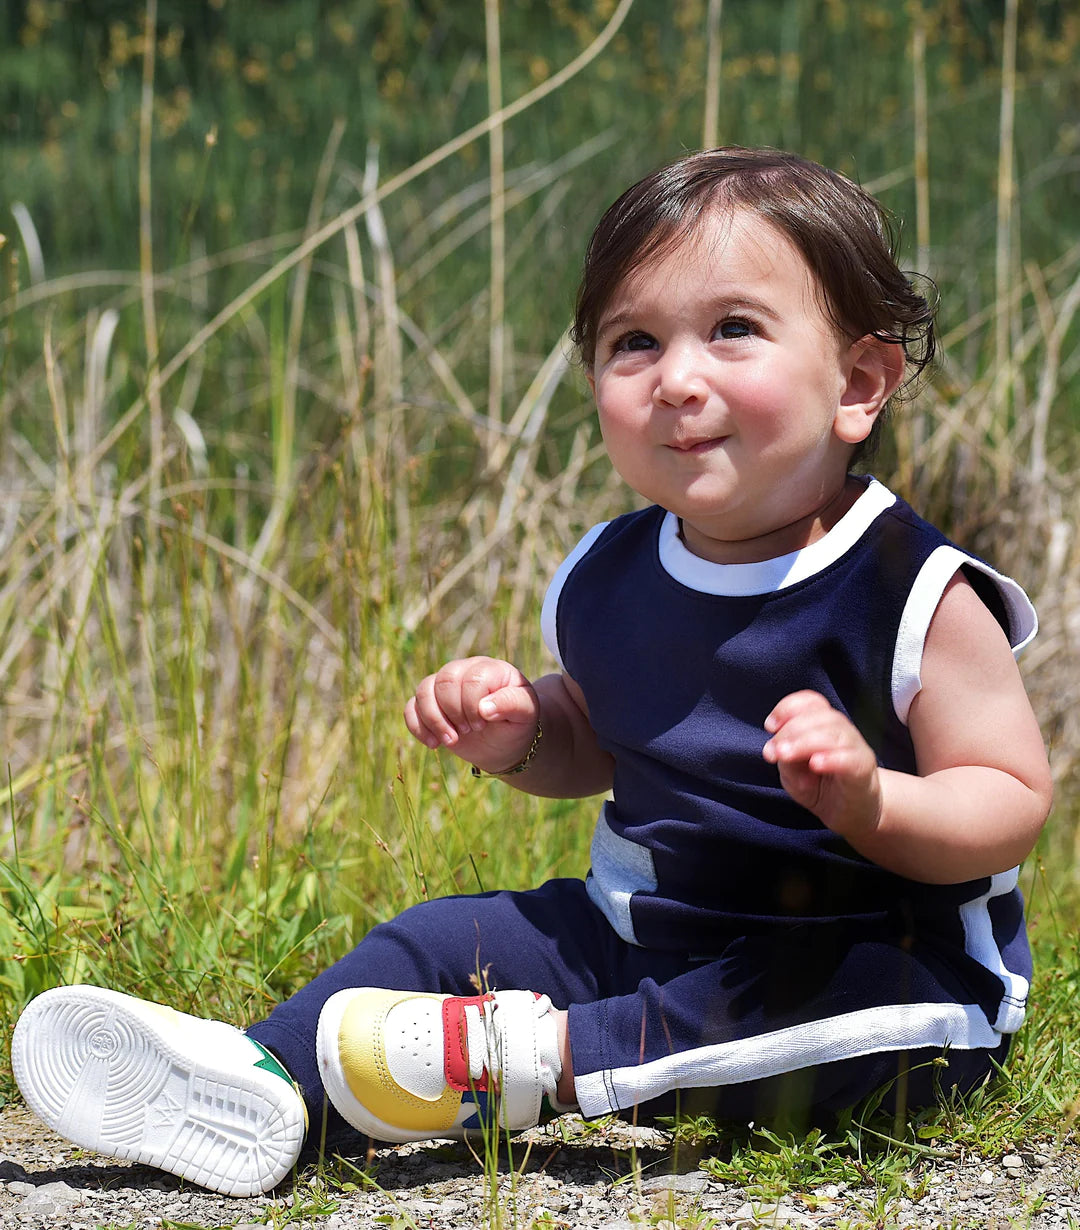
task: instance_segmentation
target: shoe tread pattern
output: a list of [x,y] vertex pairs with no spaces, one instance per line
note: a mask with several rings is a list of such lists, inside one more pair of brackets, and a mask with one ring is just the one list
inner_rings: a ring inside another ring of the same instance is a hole
[[269,1094],[279,1079],[257,1071],[233,1072],[215,1068],[212,1054],[203,1061],[182,1053],[146,1013],[132,1008],[127,998],[101,988],[79,987],[44,993],[29,1005],[17,1026],[12,1055],[16,1080],[31,1110],[59,1133],[80,1146],[120,1158],[157,1167],[214,1190],[230,1195],[252,1195],[275,1185],[290,1169],[303,1137],[302,1114]]

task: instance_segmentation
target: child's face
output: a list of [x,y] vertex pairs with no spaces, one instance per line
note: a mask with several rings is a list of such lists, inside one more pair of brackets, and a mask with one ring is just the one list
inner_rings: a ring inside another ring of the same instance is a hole
[[634,490],[682,518],[684,538],[691,551],[719,561],[764,558],[793,550],[823,532],[819,527],[801,541],[785,541],[784,528],[796,526],[841,494],[853,446],[871,429],[873,412],[855,419],[841,408],[852,399],[852,370],[861,347],[841,339],[825,314],[811,272],[801,254],[781,232],[751,212],[713,213],[703,216],[690,240],[638,269],[619,286],[599,320],[595,360],[590,374],[605,442],[614,467]]

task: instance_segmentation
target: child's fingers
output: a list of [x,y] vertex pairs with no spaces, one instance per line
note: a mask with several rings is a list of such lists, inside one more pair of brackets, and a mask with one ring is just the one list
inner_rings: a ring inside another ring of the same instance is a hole
[[815,774],[835,776],[854,776],[865,771],[867,767],[867,759],[861,748],[844,745],[835,745],[822,748],[811,753],[806,760],[809,769]]
[[[455,747],[465,736],[482,732],[491,720],[512,721],[534,720],[539,706],[531,686],[522,674],[508,662],[478,657],[452,661],[421,681],[405,710],[405,721],[410,732],[428,747]],[[492,698],[495,705],[493,712],[484,702]]]
[[764,759],[777,766],[781,783],[791,798],[814,813],[827,826],[843,835],[872,824],[881,804],[876,755],[849,717],[817,693],[802,692],[783,697],[765,722],[771,736],[763,748]]
[[[453,746],[460,736],[470,733],[472,725],[469,719],[465,680],[472,666],[472,659],[451,661],[437,672],[424,678],[417,687],[416,696],[417,713],[422,723],[435,734],[439,742],[445,746]],[[475,711],[475,698],[471,703]]]
[[806,761],[813,752],[826,745],[829,739],[830,717],[828,713],[823,714],[814,709],[785,717],[766,744],[763,752],[765,759],[773,763],[789,762],[799,760]]
[[440,746],[440,739],[421,719],[417,711],[416,698],[412,697],[407,702],[404,711],[404,717],[407,728],[414,738],[430,749],[434,749]]
[[535,692],[531,686],[512,685],[501,689],[484,697],[479,703],[478,708],[479,716],[488,721],[533,723],[539,718],[539,703]]
[[460,736],[483,731],[488,719],[480,707],[482,702],[505,687],[527,685],[527,680],[512,664],[500,660],[478,657],[448,664],[434,678],[434,696],[442,712]]
[[450,746],[457,741],[458,730],[454,720],[453,705],[449,715],[444,708],[444,703],[437,697],[435,687],[436,676],[431,675],[422,680],[418,686],[415,694],[406,705],[405,715],[406,725],[415,736],[428,747]]
[[863,739],[851,722],[842,714],[830,708],[823,711],[814,707],[785,722],[764,747],[763,756],[769,763],[780,764],[804,763],[815,773],[840,773],[852,770],[853,766],[861,767],[868,750]]
[[783,725],[801,715],[808,713],[832,711],[832,707],[826,698],[813,690],[802,690],[787,695],[779,702],[765,719],[764,728],[771,734],[775,734]]
[[460,719],[464,727],[458,726],[461,734],[482,730],[487,721],[480,708],[480,703],[510,683],[518,684],[523,680],[516,668],[507,662],[485,658],[473,658],[461,663],[457,682],[459,689]]
[[816,722],[812,724],[789,722],[765,745],[769,753],[766,758],[776,763],[791,761],[807,761],[816,752],[835,746],[840,735],[831,724]]

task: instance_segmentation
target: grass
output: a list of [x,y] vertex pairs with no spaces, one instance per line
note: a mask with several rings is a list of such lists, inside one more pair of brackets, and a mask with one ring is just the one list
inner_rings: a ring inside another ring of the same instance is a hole
[[[383,171],[409,142],[347,154],[347,131],[326,123],[301,215],[206,248],[200,218],[221,191],[215,142],[201,144],[183,192],[161,177],[163,47],[131,60],[153,88],[142,99],[133,167],[126,264],[89,274],[81,250],[60,274],[36,259],[35,207],[19,212],[0,251],[0,659],[6,831],[0,864],[0,1014],[8,1030],[29,997],[61,981],[97,981],[242,1023],[256,1018],[384,918],[429,895],[527,885],[586,868],[594,804],[539,802],[484,783],[409,743],[398,715],[416,679],[447,656],[486,650],[544,670],[535,619],[547,578],[581,529],[628,506],[605,462],[583,386],[561,345],[584,217],[649,159],[718,130],[721,140],[779,140],[759,114],[773,106],[801,147],[844,165],[847,138],[830,135],[835,97],[806,109],[831,67],[810,57],[859,31],[796,19],[805,5],[786,4],[784,39],[797,58],[763,68],[747,30],[711,6],[676,5],[678,32],[660,31],[650,74],[669,66],[684,119],[661,113],[648,148],[631,151],[608,124],[626,93],[619,67],[653,36],[637,10],[598,4],[526,108],[512,11],[496,31],[489,5],[483,97],[508,103],[502,114],[463,105],[459,129]],[[996,59],[977,84],[935,31],[890,27],[895,39],[867,107],[910,88],[919,105],[896,111],[888,140],[863,153],[883,192],[916,215],[918,246],[942,281],[945,361],[897,421],[878,472],[953,534],[1026,584],[1040,611],[1042,634],[1023,664],[1059,784],[1055,816],[1026,873],[1038,960],[1031,1015],[1004,1078],[989,1091],[898,1125],[860,1117],[833,1137],[685,1124],[675,1134],[688,1146],[714,1148],[713,1169],[765,1196],[859,1175],[883,1209],[934,1150],[997,1154],[1027,1142],[1067,1140],[1080,1104],[1078,777],[1080,770],[1080,534],[1074,411],[1080,234],[1038,184],[1067,174],[1073,139],[1063,125],[1058,153],[1032,166],[1026,134],[1046,128],[1043,92],[1075,90],[1075,68],[1023,74],[1039,35],[1049,64],[1052,29],[987,32]],[[976,133],[983,174],[966,196],[937,167],[954,128]],[[988,101],[1013,123],[1019,157],[992,132],[955,121]],[[705,93],[679,57],[700,35],[710,71]],[[243,167],[225,193],[246,205]],[[487,1155],[493,1217],[502,1199]]]

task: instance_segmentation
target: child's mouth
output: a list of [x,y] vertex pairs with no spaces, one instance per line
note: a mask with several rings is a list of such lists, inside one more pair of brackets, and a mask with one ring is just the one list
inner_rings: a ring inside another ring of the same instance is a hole
[[672,442],[669,447],[675,451],[686,454],[694,455],[708,452],[724,443],[727,437],[722,436],[718,437],[710,437],[697,440],[688,440]]

